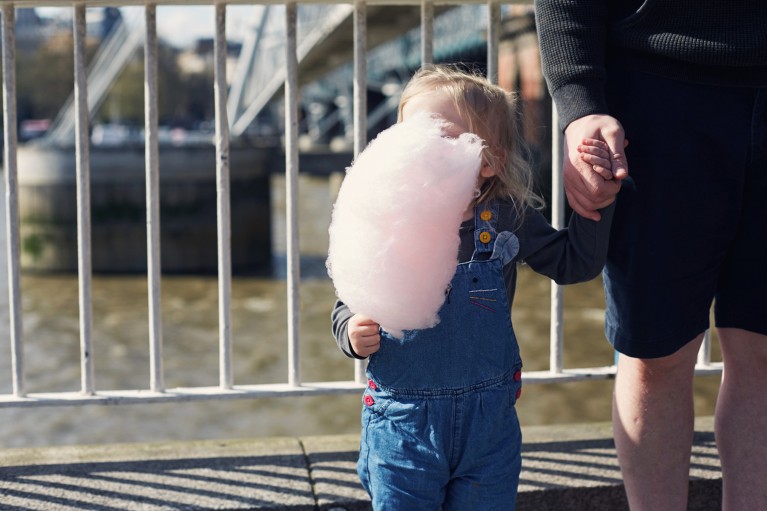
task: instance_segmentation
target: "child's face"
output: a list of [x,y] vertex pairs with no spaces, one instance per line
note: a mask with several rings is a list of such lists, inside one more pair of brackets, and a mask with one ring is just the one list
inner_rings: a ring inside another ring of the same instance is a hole
[[[439,91],[427,94],[418,94],[409,99],[404,105],[402,109],[402,120],[404,121],[418,113],[427,113],[434,117],[438,118],[445,121],[444,130],[445,137],[457,137],[462,134],[468,132],[468,126],[456,108],[451,98],[446,93]],[[479,187],[488,178],[494,176],[496,173],[495,169],[484,163],[483,164],[480,171]]]

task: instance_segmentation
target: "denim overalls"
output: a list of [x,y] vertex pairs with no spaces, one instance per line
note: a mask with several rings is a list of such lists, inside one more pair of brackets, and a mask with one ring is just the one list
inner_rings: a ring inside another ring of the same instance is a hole
[[475,250],[471,261],[459,264],[439,313],[440,323],[433,328],[406,332],[402,340],[383,332],[379,351],[371,356],[367,371],[369,382],[363,397],[361,444],[358,471],[363,485],[371,496],[374,510],[411,511],[433,511],[514,510],[521,463],[521,433],[514,405],[521,390],[521,362],[518,345],[512,328],[503,267],[513,261],[519,250],[519,240],[510,232],[496,233],[497,204],[479,205],[475,211]]

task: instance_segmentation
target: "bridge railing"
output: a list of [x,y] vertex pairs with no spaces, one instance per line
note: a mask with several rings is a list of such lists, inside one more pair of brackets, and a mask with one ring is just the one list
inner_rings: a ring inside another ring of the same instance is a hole
[[[149,330],[148,335],[150,379],[146,388],[102,391],[95,387],[92,333],[90,196],[88,89],[85,50],[85,8],[104,5],[102,0],[67,2],[26,0],[15,3],[1,0],[5,190],[6,196],[5,224],[8,255],[9,327],[7,338],[11,343],[12,393],[0,395],[0,407],[135,403],[247,398],[358,392],[364,383],[364,362],[357,362],[349,381],[303,382],[300,371],[300,349],[299,266],[297,186],[299,164],[298,143],[298,115],[297,2],[285,2],[285,134],[287,266],[287,331],[288,371],[285,383],[252,385],[233,382],[232,353],[229,173],[230,124],[227,116],[226,41],[226,4],[199,0],[185,4],[215,4],[215,75],[213,93],[215,99],[216,189],[217,193],[219,328],[219,386],[209,387],[165,388],[163,373],[163,330],[161,320],[160,234],[158,157],[157,54],[156,4],[177,2],[109,2],[115,6],[143,4],[145,21],[144,48],[145,76],[145,149]],[[81,388],[76,392],[30,393],[26,392],[20,257],[17,150],[18,146],[15,77],[15,7],[68,6],[73,9],[75,67],[74,74],[75,129]],[[421,8],[422,63],[433,62],[434,2],[426,0],[353,0],[352,7],[354,45],[353,58],[354,149],[357,154],[367,145],[366,64],[366,6],[415,4]],[[563,368],[563,295],[560,287],[552,283],[551,296],[550,369],[523,373],[525,383],[542,383],[612,378],[616,367]],[[497,80],[501,13],[501,2],[463,2],[487,7],[487,69],[490,80]],[[564,198],[559,168],[561,139],[554,129],[552,149],[552,192],[553,224],[560,228],[564,223]],[[708,337],[701,351],[696,371],[700,374],[721,372],[721,364],[710,361],[710,341]]]

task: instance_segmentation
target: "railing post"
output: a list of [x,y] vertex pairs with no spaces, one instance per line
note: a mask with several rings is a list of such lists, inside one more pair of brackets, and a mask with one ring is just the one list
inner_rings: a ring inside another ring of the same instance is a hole
[[76,4],[74,8],[74,42],[75,84],[74,93],[76,109],[75,126],[77,209],[77,233],[80,331],[81,349],[81,391],[85,394],[94,394],[94,374],[92,338],[91,254],[90,193],[89,116],[87,86],[87,68],[85,52],[86,31],[85,4]]
[[711,334],[711,330],[707,329],[705,332],[703,341],[698,353],[697,360],[697,365],[707,367],[711,365],[711,347],[712,341]]
[[227,91],[226,68],[227,55],[226,26],[226,4],[216,4],[216,19],[214,48],[215,74],[214,88],[216,129],[216,163],[218,237],[219,326],[220,360],[220,387],[228,389],[233,386],[232,359],[231,306],[231,239],[230,192],[229,127],[227,113]]
[[[551,180],[552,178],[551,216],[552,226],[558,229],[564,228],[565,210],[562,176],[562,145],[561,136],[558,126],[558,115],[555,107],[552,103],[552,115],[551,119],[552,127],[552,145],[551,149],[552,159]],[[564,303],[563,288],[552,280],[551,284],[550,325],[550,372],[556,374],[561,373],[563,369],[563,325]]]
[[494,84],[498,83],[499,50],[501,22],[501,11],[500,4],[495,0],[488,0],[488,29],[487,52],[487,77],[490,82]]
[[[354,63],[353,93],[354,127],[354,153],[355,157],[367,146],[367,69],[366,65],[367,51],[367,13],[365,0],[355,0],[353,13]],[[355,381],[362,384],[366,379],[365,373],[366,367],[366,360],[355,360]]]
[[20,230],[18,199],[17,147],[18,143],[17,132],[15,54],[15,4],[5,2],[2,6],[2,70],[4,137],[4,165],[6,204],[5,220],[7,247],[7,264],[9,292],[10,334],[13,381],[13,394],[17,397],[24,397],[25,391],[23,333],[20,269]]
[[299,334],[300,322],[300,257],[297,204],[298,198],[298,117],[297,113],[298,93],[297,32],[297,3],[289,0],[286,4],[286,62],[285,101],[285,137],[286,183],[287,262],[287,299],[289,359],[289,383],[292,387],[301,385],[300,366],[300,338]]
[[434,15],[434,8],[432,0],[422,0],[421,7],[421,64],[423,68],[434,63],[433,54],[433,39],[434,33],[433,29]]
[[164,389],[162,350],[163,345],[162,334],[161,301],[161,258],[160,235],[158,118],[156,5],[148,3],[145,7],[145,21],[146,19],[144,52],[145,68],[144,87],[145,97],[145,164],[146,186],[147,246],[148,296],[149,318],[150,361],[150,389],[161,393]]

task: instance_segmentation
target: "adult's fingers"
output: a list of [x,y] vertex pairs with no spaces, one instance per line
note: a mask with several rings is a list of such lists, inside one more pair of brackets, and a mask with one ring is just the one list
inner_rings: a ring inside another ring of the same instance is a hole
[[[610,204],[615,200],[614,196],[620,188],[620,180],[628,176],[628,168],[623,150],[625,146],[625,138],[623,128],[618,120],[608,115],[596,114],[583,117],[572,122],[565,130],[564,146],[563,179],[569,203],[575,212],[586,218],[599,220],[600,216],[597,210]],[[607,160],[601,161],[581,155],[588,154],[598,157],[600,148],[607,151],[601,155]],[[578,153],[578,145],[584,145],[595,149]]]
[[577,171],[573,169],[570,173],[565,173],[565,189],[568,202],[573,210],[578,214],[584,217],[597,221],[602,217],[594,203],[592,186],[587,183]]
[[616,180],[604,180],[594,174],[595,179],[589,180],[585,180],[577,173],[570,173],[568,178],[566,173],[565,179],[568,181],[565,187],[568,201],[572,209],[580,215],[586,218],[598,221],[601,217],[598,210],[609,205],[615,200],[615,196],[620,187],[620,181]]
[[625,134],[621,126],[615,129],[607,130],[602,133],[609,148],[610,156],[612,167],[613,177],[619,181],[628,177],[629,173],[627,160],[625,154],[625,147],[629,144],[625,139]]
[[588,198],[588,201],[597,204],[602,204],[605,200],[615,193],[614,187],[606,186],[606,182],[611,182],[612,172],[607,179],[603,176],[594,168],[590,162],[586,161],[580,157],[582,155],[575,155],[575,160],[571,163],[565,161],[563,176],[565,188],[570,189],[577,194],[581,194]]

